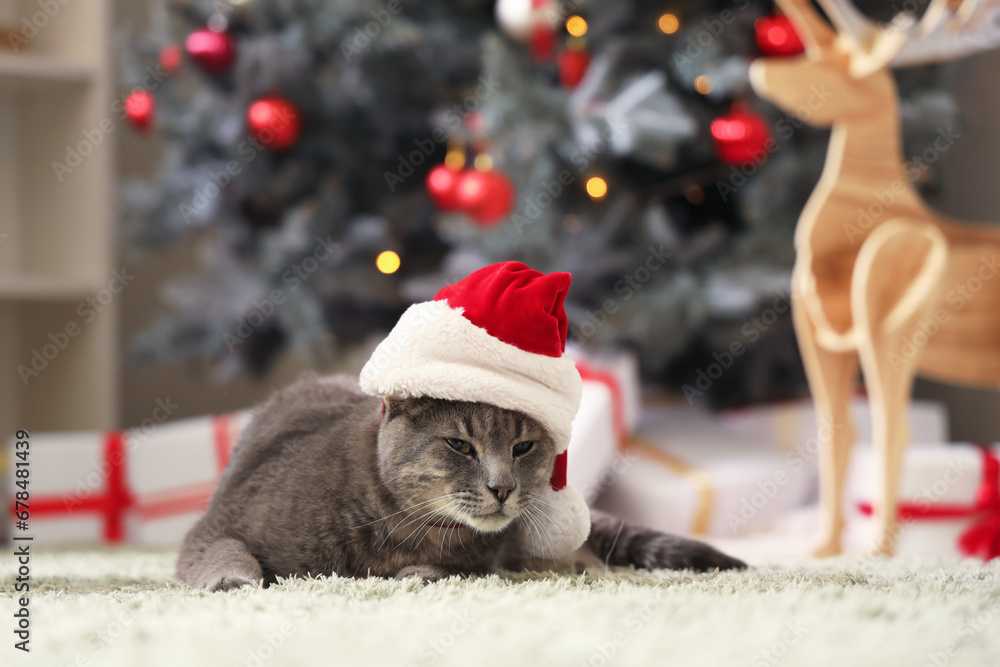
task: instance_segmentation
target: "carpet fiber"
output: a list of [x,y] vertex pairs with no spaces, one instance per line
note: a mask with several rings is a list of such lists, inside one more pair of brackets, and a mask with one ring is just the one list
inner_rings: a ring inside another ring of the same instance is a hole
[[600,577],[544,575],[455,579],[424,586],[416,582],[338,579],[292,580],[273,587],[215,594],[193,590],[173,580],[173,552],[99,551],[42,553],[32,557],[31,658],[13,649],[15,564],[8,549],[0,561],[2,608],[0,664],[153,667],[324,665],[602,666],[607,665],[805,665],[956,666],[1000,664],[1000,562],[834,560],[758,563],[750,572],[703,575],[622,571]]

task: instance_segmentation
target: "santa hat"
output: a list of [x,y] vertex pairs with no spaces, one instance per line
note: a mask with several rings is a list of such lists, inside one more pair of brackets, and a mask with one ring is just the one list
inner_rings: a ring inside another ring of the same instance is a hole
[[549,516],[544,534],[524,546],[538,557],[560,557],[582,546],[590,531],[589,510],[581,494],[566,483],[567,448],[582,389],[582,382],[573,360],[564,355],[568,324],[563,302],[572,279],[569,273],[542,274],[519,262],[504,262],[482,268],[461,281],[440,290],[432,301],[411,305],[365,365],[360,376],[361,389],[372,395],[408,397],[425,396],[458,401],[481,402],[524,413],[544,424],[555,441],[557,455],[549,484],[537,507]]

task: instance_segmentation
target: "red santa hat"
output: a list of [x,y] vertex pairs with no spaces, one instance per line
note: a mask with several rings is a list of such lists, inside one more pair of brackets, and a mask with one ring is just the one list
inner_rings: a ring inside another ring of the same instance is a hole
[[557,455],[551,478],[539,508],[550,517],[547,534],[524,545],[540,557],[560,557],[580,547],[590,532],[589,510],[581,494],[566,483],[567,448],[582,389],[582,382],[573,360],[564,355],[568,324],[563,302],[572,279],[569,273],[542,274],[519,262],[504,262],[482,268],[461,281],[440,290],[432,301],[416,304],[407,309],[387,338],[378,346],[360,374],[361,389],[372,395],[408,397],[425,396],[450,400],[486,403],[528,414],[547,427],[556,444]]

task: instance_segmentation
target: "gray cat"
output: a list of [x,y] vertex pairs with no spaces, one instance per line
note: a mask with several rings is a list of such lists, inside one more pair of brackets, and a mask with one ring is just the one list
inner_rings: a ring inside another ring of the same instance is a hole
[[276,577],[322,575],[397,577],[415,576],[430,581],[453,575],[487,574],[501,569],[561,570],[600,569],[606,565],[701,570],[744,568],[745,564],[702,543],[630,526],[594,512],[588,542],[569,559],[527,557],[522,544],[545,538],[546,506],[535,500],[548,483],[555,456],[555,443],[540,422],[521,413],[484,404],[420,398],[382,400],[362,393],[355,379],[344,376],[321,377],[306,376],[266,401],[241,437],[206,513],[186,537],[177,564],[178,578],[192,586],[218,591],[276,581]]

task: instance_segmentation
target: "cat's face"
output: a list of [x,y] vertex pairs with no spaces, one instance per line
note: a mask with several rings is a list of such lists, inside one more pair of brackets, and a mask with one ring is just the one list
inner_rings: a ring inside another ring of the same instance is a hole
[[520,516],[529,512],[534,500],[548,484],[555,459],[555,444],[546,429],[537,421],[521,413],[484,404],[424,398],[396,399],[388,398],[379,434],[379,462],[381,478],[403,508],[429,523],[457,522],[484,532],[499,531]]

